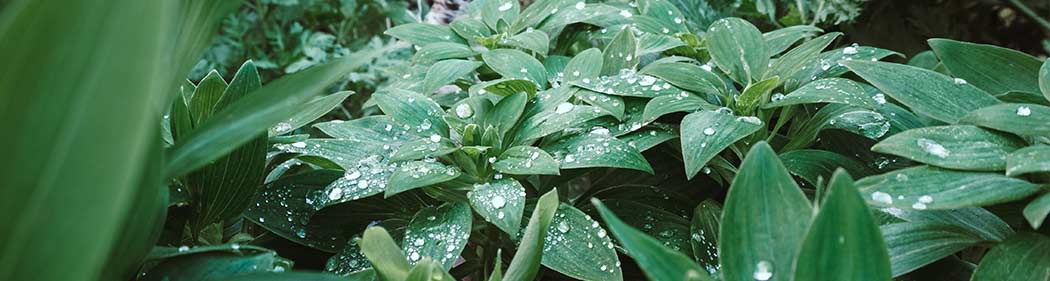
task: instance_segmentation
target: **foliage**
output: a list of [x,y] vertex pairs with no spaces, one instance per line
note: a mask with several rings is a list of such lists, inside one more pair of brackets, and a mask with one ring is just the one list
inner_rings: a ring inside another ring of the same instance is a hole
[[[481,0],[447,26],[405,21],[384,31],[390,44],[334,43],[336,55],[308,59],[312,66],[264,84],[268,59],[249,60],[225,78],[218,69],[191,81],[179,79],[205,47],[206,31],[236,5],[194,0],[168,8],[125,2],[156,17],[130,32],[110,25],[71,25],[80,21],[131,19],[131,11],[103,12],[89,5],[60,22],[34,26],[39,15],[67,11],[65,6],[27,1],[14,3],[0,16],[0,38],[33,43],[3,47],[2,54],[15,63],[34,53],[67,60],[5,70],[0,86],[5,104],[29,105],[0,107],[3,123],[27,135],[3,139],[20,165],[0,169],[3,190],[12,227],[0,231],[0,275],[6,279],[279,280],[565,280],[1044,280],[1050,242],[1042,225],[1050,210],[1050,63],[1011,49],[946,39],[928,40],[930,50],[899,64],[904,57],[893,51],[843,41],[839,32],[825,32],[815,25],[853,19],[859,1],[780,1],[706,2],[700,13],[688,1],[648,0],[594,3],[572,0],[538,0],[526,6],[511,0]],[[357,68],[370,65],[399,44],[411,44],[415,53],[362,103],[364,117],[313,122],[341,104],[352,92],[313,97]],[[367,19],[406,11],[388,3],[339,1],[342,15],[365,12]],[[281,35],[293,17],[314,20],[334,11],[336,4],[319,0],[299,17],[275,14]],[[347,41],[379,30],[374,25],[340,29]],[[261,1],[236,16],[248,15],[290,3]],[[25,36],[25,30],[61,30],[50,37]],[[100,150],[71,155],[72,145],[92,145]],[[54,43],[58,38],[97,47],[85,49]],[[74,264],[68,271],[46,270],[55,261]],[[50,82],[54,77],[84,85],[83,89]],[[60,244],[33,246],[37,236]],[[55,246],[77,251],[54,256]],[[119,52],[136,60],[108,60]],[[96,40],[85,34],[102,34],[115,40]],[[133,110],[114,110],[118,100]],[[88,224],[72,212],[93,217]],[[53,110],[51,102],[73,110]]]

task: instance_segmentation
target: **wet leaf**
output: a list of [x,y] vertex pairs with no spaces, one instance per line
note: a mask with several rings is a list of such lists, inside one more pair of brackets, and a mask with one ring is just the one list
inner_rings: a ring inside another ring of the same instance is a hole
[[437,184],[457,178],[461,175],[461,171],[457,167],[447,166],[437,161],[415,161],[405,163],[396,168],[391,174],[384,196],[389,197],[402,192],[418,188]]
[[1019,179],[1010,178],[998,173],[988,173],[948,170],[927,166],[917,166],[859,179],[856,184],[869,204],[879,206],[922,210],[927,209],[953,209],[1002,203],[1024,198],[1040,190],[1039,186]]
[[1047,280],[1050,275],[1050,270],[1045,265],[1050,263],[1050,238],[1040,234],[1030,233],[1019,233],[992,248],[981,260],[972,278],[973,281],[996,280]]
[[715,156],[734,143],[755,132],[762,127],[762,122],[754,117],[738,117],[728,114],[710,111],[702,111],[689,114],[683,119],[680,130],[682,141],[682,154],[687,177],[692,178]]
[[501,154],[498,159],[493,165],[494,169],[502,173],[520,175],[530,175],[534,174],[547,175],[559,175],[559,163],[550,155],[547,152],[535,147],[527,146],[516,146],[508,149]]
[[1042,62],[1033,56],[1014,50],[996,46],[957,41],[946,39],[929,39],[928,43],[933,51],[952,75],[964,79],[975,86],[993,95],[998,95],[1012,91],[1038,92],[1038,73]]
[[1000,171],[1006,168],[1007,155],[1025,145],[1022,141],[1002,134],[972,126],[955,125],[928,127],[909,130],[891,136],[874,145],[871,150],[877,152],[900,156],[919,162],[946,168],[979,171]]
[[907,106],[917,113],[946,123],[953,124],[957,122],[967,114],[982,107],[998,104],[1000,102],[985,92],[969,84],[964,80],[957,80],[939,73],[916,67],[892,63],[851,60],[842,63],[853,71],[891,97]]
[[465,247],[471,231],[472,217],[470,206],[465,203],[448,203],[435,207],[428,207],[421,210],[414,216],[405,231],[402,248],[410,263],[415,264],[425,257],[429,257],[443,266],[446,270],[452,267]]
[[999,104],[978,109],[970,113],[961,119],[960,123],[977,125],[983,127],[1011,133],[1023,136],[1046,136],[1050,135],[1050,107],[1034,104]]
[[521,219],[525,205],[525,189],[518,181],[514,179],[505,178],[480,184],[475,184],[474,189],[467,194],[467,196],[474,211],[487,221],[495,225],[509,235],[513,236],[517,235],[521,226]]
[[623,280],[620,264],[611,240],[605,229],[583,212],[569,205],[561,203],[551,222],[546,234],[544,243],[542,264],[547,267],[573,278],[584,280]]
[[708,50],[714,63],[725,73],[741,84],[750,84],[752,80],[762,76],[768,67],[769,53],[766,43],[759,30],[747,21],[739,18],[725,18],[712,23],[706,35],[705,41],[707,42]]
[[562,139],[552,144],[542,147],[546,151],[552,154],[554,158],[560,162],[562,169],[568,169],[598,167],[609,167],[631,169],[647,172],[651,174],[653,170],[647,161],[636,148],[632,147],[625,142],[609,135],[606,129],[597,129],[588,133],[583,133]]
[[715,280],[688,257],[679,252],[666,248],[657,240],[628,225],[622,221],[599,201],[592,198],[592,204],[594,204],[610,229],[627,252],[640,266],[649,278],[655,280]]

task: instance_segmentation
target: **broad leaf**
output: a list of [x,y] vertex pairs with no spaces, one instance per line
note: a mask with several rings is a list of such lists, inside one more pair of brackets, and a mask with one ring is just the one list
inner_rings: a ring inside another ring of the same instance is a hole
[[445,26],[426,23],[409,23],[396,26],[385,31],[384,33],[402,40],[407,41],[417,46],[424,46],[435,43],[444,42],[466,44],[465,40],[455,33],[449,27]]
[[715,156],[734,143],[762,128],[762,122],[754,117],[736,117],[732,115],[713,111],[701,111],[687,115],[682,121],[680,131],[682,139],[682,154],[687,177],[692,178]]
[[392,117],[396,121],[406,127],[404,129],[424,137],[430,137],[437,135],[444,137],[448,136],[449,131],[448,126],[442,117],[445,113],[440,106],[430,98],[414,92],[395,89],[389,89],[389,90],[378,92],[372,95],[372,98],[385,114]]
[[590,79],[584,78],[571,84],[586,89],[604,94],[620,96],[641,97],[653,97],[672,94],[680,94],[682,90],[673,86],[669,83],[655,77],[643,74],[638,74],[631,70],[624,70],[618,74],[603,76],[597,79]]
[[1008,177],[1001,174],[957,171],[925,166],[917,166],[859,179],[857,185],[865,195],[869,203],[878,206],[914,209],[918,210],[931,209],[953,209],[1002,203],[1024,198],[1040,190],[1039,186],[1022,180]]
[[412,219],[405,231],[402,248],[410,263],[414,264],[427,257],[441,264],[446,270],[452,267],[465,247],[471,231],[472,217],[470,206],[465,203],[447,203],[440,206],[423,208]]
[[[786,95],[780,96],[774,96],[770,102],[765,104],[762,108],[767,108],[780,107],[789,105],[819,103],[836,103],[871,108],[878,102],[868,95],[858,83],[851,80],[840,78],[826,78],[808,83]],[[885,103],[884,97],[881,103]]]
[[959,123],[972,124],[979,126],[1012,133],[1023,136],[1046,136],[1050,135],[1050,107],[1034,104],[999,104],[978,109],[970,113],[961,119]]
[[715,64],[725,73],[741,84],[750,84],[752,80],[761,77],[768,67],[769,55],[765,40],[757,28],[745,20],[738,18],[724,18],[711,24],[705,39],[711,57]]
[[1000,103],[994,97],[960,79],[954,79],[939,73],[916,67],[892,63],[851,60],[843,63],[851,70],[878,88],[887,95],[907,106],[917,113],[946,123],[953,124],[970,112],[986,106],[994,105]]
[[801,178],[807,182],[812,186],[817,186],[831,178],[834,171],[839,168],[844,169],[852,175],[862,177],[871,175],[876,173],[873,169],[856,160],[837,153],[823,150],[818,150],[804,149],[789,151],[781,154],[778,156],[790,173]]
[[514,256],[509,266],[503,275],[504,280],[533,280],[539,270],[543,254],[544,245],[547,233],[558,207],[558,199],[557,190],[554,189],[540,197],[524,232]]
[[649,100],[644,109],[642,116],[642,122],[647,123],[657,120],[660,117],[667,114],[677,112],[692,112],[701,110],[714,111],[719,109],[719,107],[710,103],[698,96],[683,91],[678,94],[661,95]]
[[636,148],[632,147],[625,142],[609,135],[608,130],[599,128],[593,131],[564,138],[542,148],[552,154],[554,158],[560,162],[562,169],[568,169],[598,167],[612,167],[638,170],[652,174],[653,170],[647,161]]
[[769,32],[763,33],[763,38],[766,42],[770,57],[785,51],[798,41],[815,35],[823,31],[819,28],[809,25],[795,25],[777,29]]
[[486,65],[505,78],[519,78],[529,80],[541,86],[545,85],[547,80],[545,68],[540,62],[531,56],[521,51],[508,49],[497,49],[481,54]]
[[508,149],[501,154],[498,159],[493,165],[494,169],[502,173],[520,175],[531,175],[535,174],[546,175],[559,175],[559,163],[550,155],[547,152],[535,147],[529,146],[516,146]]
[[144,270],[136,276],[137,280],[153,281],[158,280],[222,280],[239,275],[257,272],[269,272],[289,270],[292,262],[278,256],[275,251],[255,246],[233,244],[192,248],[184,247],[176,248],[155,248],[151,256],[145,262]]
[[715,280],[688,257],[679,252],[666,248],[657,240],[628,225],[622,221],[599,201],[593,198],[591,203],[596,206],[603,219],[626,251],[640,266],[648,278],[655,280]]
[[350,91],[345,91],[315,98],[310,101],[303,104],[294,115],[288,118],[282,122],[278,123],[269,129],[269,136],[275,136],[287,133],[306,125],[321,117],[340,105],[348,97],[354,93]]
[[542,264],[547,267],[573,278],[584,280],[623,280],[620,263],[612,242],[605,229],[583,212],[567,204],[561,203],[548,228],[544,244]]
[[505,44],[527,50],[540,55],[546,56],[549,48],[550,39],[548,35],[542,31],[536,30],[528,30],[506,39]]
[[798,251],[813,212],[810,203],[791,177],[770,146],[762,141],[753,146],[741,165],[740,170],[733,181],[726,198],[718,244],[723,280],[754,280],[757,272],[767,279],[766,273],[776,276],[790,275]]
[[482,65],[480,62],[464,60],[444,60],[436,63],[428,68],[421,91],[422,94],[427,95],[431,94],[443,86],[449,84],[457,79],[473,72],[474,70]]
[[945,168],[981,171],[1000,171],[1006,169],[1007,155],[1025,145],[1021,140],[1002,134],[972,126],[958,125],[929,127],[909,130],[891,136],[874,145],[871,150],[876,152],[901,156],[915,161]]
[[910,222],[885,225],[880,228],[888,247],[893,276],[899,276],[925,266],[954,253],[982,242],[981,239],[956,226],[934,223],[923,222],[919,223]]
[[390,176],[389,182],[385,191],[385,197],[389,197],[398,193],[418,188],[437,184],[451,180],[460,176],[461,172],[458,168],[447,166],[439,162],[433,161],[412,161],[404,164],[394,170]]
[[473,57],[475,54],[473,50],[471,50],[469,46],[463,44],[447,42],[438,42],[422,46],[412,57],[412,61],[423,64],[429,64],[443,60],[450,59],[457,59]]
[[709,70],[695,64],[679,62],[672,62],[668,63],[657,63],[649,64],[638,73],[654,76],[670,83],[679,88],[702,94],[718,94],[725,86],[724,81]]
[[590,48],[579,53],[570,60],[565,67],[564,72],[562,73],[564,81],[577,81],[583,79],[597,79],[601,73],[603,62],[602,51],[596,48]]
[[601,75],[615,75],[619,73],[623,70],[634,70],[639,62],[637,41],[632,30],[628,29],[622,29],[612,40],[603,51],[603,61],[601,71]]
[[[827,188],[828,192],[802,243],[794,271],[794,280],[891,280],[891,266],[887,248],[875,219],[853,184],[852,178],[842,170],[838,170],[833,175]],[[762,269],[760,265],[754,276],[758,279]],[[773,275],[773,268],[767,268],[769,275]]]
[[1046,100],[1050,101],[1050,61],[1045,61],[1042,65],[1039,70],[1039,74],[1038,83],[1040,91],[1046,99]]
[[518,133],[517,140],[523,141],[535,139],[555,133],[580,124],[587,121],[608,114],[596,107],[581,105],[576,105],[567,102],[563,102],[556,105],[554,108],[548,109],[524,120]]
[[972,278],[975,281],[996,280],[1041,281],[1050,280],[1050,270],[1045,265],[1050,264],[1050,238],[1040,234],[1030,233],[1018,233],[1018,234],[995,246],[982,258]]
[[512,236],[517,235],[521,224],[521,219],[525,205],[525,189],[517,180],[506,178],[480,184],[475,184],[472,191],[468,192],[467,196],[472,206],[474,211],[487,221],[495,225],[503,231]]
[[996,46],[957,41],[946,39],[929,39],[928,43],[937,56],[950,73],[954,76],[964,79],[975,86],[993,95],[998,95],[1012,91],[1039,92],[1038,81],[1038,73],[1042,62],[1033,56],[1014,50]]
[[793,85],[798,85],[809,81],[791,80],[794,79],[804,79],[794,74],[801,71],[804,66],[813,64],[813,62],[817,61],[822,50],[832,43],[835,39],[842,35],[840,32],[832,32],[812,39],[805,42],[794,48],[778,58],[765,75],[767,77],[780,76],[782,84]]

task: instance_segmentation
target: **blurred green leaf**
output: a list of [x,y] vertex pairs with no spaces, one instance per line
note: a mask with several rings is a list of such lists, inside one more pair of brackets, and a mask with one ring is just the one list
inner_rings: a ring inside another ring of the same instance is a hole
[[503,276],[503,280],[533,280],[539,271],[543,254],[543,250],[549,227],[558,207],[558,197],[556,188],[541,196],[538,201],[527,226],[520,241],[521,241],[516,252]]
[[1050,238],[1040,234],[1030,233],[1020,233],[993,247],[982,259],[971,279],[975,281],[994,280],[1048,280],[1046,264],[1050,264]]

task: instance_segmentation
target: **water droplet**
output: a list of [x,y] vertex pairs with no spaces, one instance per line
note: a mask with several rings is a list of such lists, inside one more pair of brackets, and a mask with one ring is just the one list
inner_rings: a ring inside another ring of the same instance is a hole
[[456,114],[458,117],[463,119],[471,117],[473,115],[473,111],[471,107],[467,104],[465,103],[457,106],[455,110]]
[[498,7],[498,10],[502,12],[502,11],[506,11],[512,8],[513,7],[512,3],[508,2]]
[[435,134],[431,135],[430,138],[429,138],[431,142],[440,142],[442,138],[440,135]]
[[298,229],[296,233],[299,238],[306,238],[307,234],[306,235],[305,229]]
[[409,259],[413,262],[417,261],[421,258],[419,253],[417,252],[412,252],[411,254],[410,252]]
[[927,208],[927,207],[924,203],[920,202],[917,202],[912,205],[913,210],[914,209],[919,210],[923,210]]
[[190,249],[189,246],[187,246],[183,245],[178,248],[178,252],[185,252],[189,250]]
[[966,84],[969,83],[965,80],[961,78],[954,78],[954,83],[957,84]]
[[361,175],[360,171],[356,170],[354,170],[350,172],[345,174],[344,178],[347,180],[354,180],[360,177]]
[[504,197],[500,196],[497,195],[492,198],[491,203],[493,207],[498,209],[504,207],[506,203],[506,201]]
[[773,276],[772,265],[770,262],[763,260],[756,263],[756,268],[754,272],[752,277],[756,280],[764,281],[769,279]]
[[421,246],[425,245],[425,240],[421,238],[416,238],[414,242],[413,243],[414,246]]
[[562,221],[558,223],[557,230],[562,233],[567,233],[569,230],[570,232],[571,227],[566,221]]
[[843,49],[843,54],[848,55],[856,54],[858,53],[858,49],[856,47],[852,46],[848,46]]
[[784,97],[785,99],[785,95],[780,93],[776,93],[771,96],[771,101],[774,102],[782,100]]
[[871,194],[871,196],[874,201],[886,204],[892,204],[893,200],[892,201],[892,196],[884,192],[876,191]]
[[559,114],[563,114],[569,112],[576,106],[571,103],[565,102],[563,102],[558,105],[555,110],[555,113]]
[[924,195],[918,198],[918,200],[919,202],[924,203],[931,203],[933,202],[933,198],[931,196],[927,195]]
[[873,98],[877,104],[884,104],[887,102],[886,99],[885,95],[881,93],[874,95]]
[[709,127],[710,128],[705,128],[703,131],[704,134],[709,136],[715,134],[715,130],[714,129]]
[[1021,116],[1027,116],[1031,115],[1031,109],[1027,106],[1019,106],[1016,111],[1016,115]]
[[603,229],[599,229],[597,233],[597,236],[600,238],[604,238],[607,234],[605,230]]
[[343,190],[339,187],[335,187],[329,191],[328,196],[329,200],[338,200],[342,198],[343,194]]
[[940,144],[933,140],[928,139],[924,138],[919,138],[916,142],[918,146],[924,150],[928,153],[934,156],[941,158],[945,158],[950,155],[950,151]]
[[585,2],[581,1],[575,4],[575,8],[579,10],[581,10],[585,8]]
[[304,148],[308,145],[304,142],[299,141],[301,142],[297,142],[290,144],[294,147],[299,148]]

